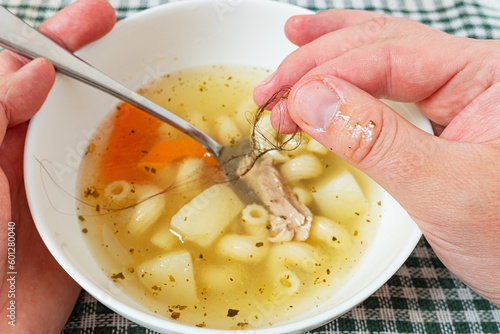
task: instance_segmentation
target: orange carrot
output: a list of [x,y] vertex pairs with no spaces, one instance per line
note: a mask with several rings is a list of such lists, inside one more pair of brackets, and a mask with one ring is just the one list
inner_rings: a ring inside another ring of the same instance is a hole
[[121,103],[117,108],[112,131],[109,138],[107,149],[103,157],[100,169],[100,176],[108,181],[123,180],[130,182],[141,182],[150,179],[153,175],[139,168],[138,163],[143,157],[147,155],[148,150],[158,141],[158,130],[162,122],[142,111],[141,110],[126,103]]
[[193,139],[189,137],[181,138],[163,141],[157,143],[151,148],[146,156],[140,161],[139,166],[146,169],[151,169],[153,168],[157,170],[163,167],[168,163],[185,157],[203,158],[208,164],[217,165],[216,161],[210,153],[197,142]]
[[159,138],[158,130],[162,122],[135,107],[122,102],[117,109],[111,134],[108,141],[107,149],[104,154],[100,168],[100,176],[106,181],[125,180],[129,182],[141,183],[151,180],[155,172],[170,162],[189,156],[204,159],[207,163],[217,166],[215,159],[198,142],[188,137],[157,142]]

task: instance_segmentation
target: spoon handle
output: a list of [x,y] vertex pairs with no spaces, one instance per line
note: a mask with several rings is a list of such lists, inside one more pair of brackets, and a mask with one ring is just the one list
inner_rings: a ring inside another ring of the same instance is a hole
[[49,60],[58,71],[70,77],[92,86],[141,109],[155,117],[170,124],[194,139],[212,154],[218,158],[222,149],[221,145],[191,124],[174,114],[119,83],[63,48],[13,14],[4,7],[0,5],[0,46],[32,59],[41,57]]

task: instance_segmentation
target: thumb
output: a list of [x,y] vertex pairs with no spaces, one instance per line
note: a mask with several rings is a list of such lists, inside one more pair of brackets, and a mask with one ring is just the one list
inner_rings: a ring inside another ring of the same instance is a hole
[[[388,106],[349,83],[332,76],[319,75],[304,78],[294,87],[286,103],[289,116],[302,129],[337,155],[367,174],[391,194],[414,219],[439,257],[447,267],[478,293],[498,304],[500,300],[498,293],[500,266],[499,256],[500,248],[496,238],[500,235],[498,177],[500,154],[498,147],[498,122],[473,124],[471,117],[478,118],[478,111],[485,115],[495,114],[494,95],[486,95],[487,105],[479,102],[455,122],[456,137],[463,133],[467,141],[449,140],[430,135],[412,125]],[[471,131],[463,131],[466,121]],[[486,142],[474,142],[472,138],[478,138]],[[446,128],[453,130],[453,123]],[[494,94],[497,90],[490,90],[489,94]],[[454,138],[451,131],[447,137]]]
[[55,70],[48,60],[42,58],[38,58],[25,65],[16,72],[3,75],[0,76],[0,129],[16,125],[29,120],[42,105],[54,82],[55,78]]
[[295,86],[287,101],[288,114],[300,128],[335,154],[371,177],[390,193],[404,206],[404,202],[415,203],[409,198],[409,194],[417,194],[426,190],[426,186],[429,181],[429,171],[439,170],[437,158],[435,154],[442,140],[415,127],[387,105],[351,84],[338,78],[330,76],[312,76],[304,79]]

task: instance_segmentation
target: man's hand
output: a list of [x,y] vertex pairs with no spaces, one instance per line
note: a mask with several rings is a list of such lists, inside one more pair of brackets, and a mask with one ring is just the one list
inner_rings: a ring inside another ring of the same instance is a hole
[[[286,58],[275,73],[254,89],[254,100],[260,105],[281,86],[293,86],[288,98],[275,105],[272,115],[273,125],[283,132],[291,132],[298,126],[337,155],[369,175],[390,193],[412,216],[443,263],[462,280],[478,293],[500,306],[500,209],[500,42],[474,40],[452,36],[407,19],[400,19],[369,12],[344,10],[330,10],[314,15],[294,17],[288,21],[285,30],[289,39],[301,47]],[[412,125],[378,100],[380,98],[415,103],[432,122],[438,137],[427,134]]]

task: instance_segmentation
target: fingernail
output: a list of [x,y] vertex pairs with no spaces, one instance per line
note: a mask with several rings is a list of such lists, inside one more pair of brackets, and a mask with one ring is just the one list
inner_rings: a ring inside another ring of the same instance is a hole
[[263,80],[256,86],[259,86],[264,85],[268,83],[272,80],[276,73],[276,71],[275,71],[272,73]]
[[316,129],[325,129],[330,123],[332,119],[338,112],[341,101],[339,96],[334,89],[330,87],[321,81],[312,81],[305,84],[296,91],[293,97],[293,111],[297,116],[301,118],[304,123],[309,126]]

